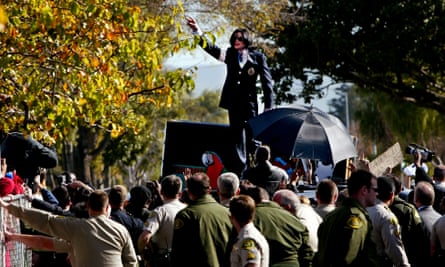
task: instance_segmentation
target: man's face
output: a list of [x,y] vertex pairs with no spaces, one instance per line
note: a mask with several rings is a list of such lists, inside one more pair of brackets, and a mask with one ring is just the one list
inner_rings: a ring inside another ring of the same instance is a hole
[[241,50],[245,48],[245,43],[244,43],[245,41],[243,36],[241,32],[238,32],[237,34],[236,32],[236,36],[234,44],[234,48],[238,50]]
[[373,178],[371,181],[371,185],[368,189],[367,187],[366,203],[367,207],[374,206],[376,201],[377,191],[378,190],[377,183],[377,179]]

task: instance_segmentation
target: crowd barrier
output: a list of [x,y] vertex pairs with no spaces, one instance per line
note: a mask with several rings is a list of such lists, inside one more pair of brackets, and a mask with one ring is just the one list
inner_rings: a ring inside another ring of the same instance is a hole
[[[5,238],[4,231],[6,229],[10,232],[17,233],[21,232],[20,220],[13,216],[9,214],[6,209],[0,208],[0,216],[1,238],[2,245],[0,255],[0,267],[32,267],[32,250],[27,248],[26,246],[19,242],[5,242]],[[30,207],[30,202],[25,199],[23,195],[6,196],[3,199],[11,203],[26,207]]]

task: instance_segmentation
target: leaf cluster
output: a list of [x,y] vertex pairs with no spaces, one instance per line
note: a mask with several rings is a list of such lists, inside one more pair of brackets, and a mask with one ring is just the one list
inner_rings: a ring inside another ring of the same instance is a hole
[[177,39],[181,34],[180,25],[171,17],[182,12],[181,3],[161,12],[121,0],[50,1],[46,0],[33,0],[29,1],[7,1],[3,4],[9,20],[6,30],[0,34],[0,94],[8,96],[8,101],[1,102],[0,108],[2,115],[0,126],[1,131],[18,130],[32,132],[48,132],[52,140],[58,140],[68,135],[71,130],[80,127],[97,127],[110,132],[114,138],[132,130],[136,135],[146,122],[147,116],[139,110],[142,105],[153,113],[160,109],[168,109],[172,102],[182,93],[193,87],[193,83],[190,77],[180,71],[167,72],[162,69],[163,59],[172,52],[188,44]]
[[304,95],[310,96],[318,92],[313,90],[313,84],[305,82],[313,75],[308,75],[307,69],[317,70],[320,75],[326,75],[338,82],[352,82],[365,89],[384,92],[403,101],[407,101],[443,112],[444,108],[444,74],[445,61],[443,48],[445,44],[444,15],[443,0],[411,1],[340,1],[322,0],[313,2],[305,7],[304,19],[295,23],[286,24],[277,41],[283,52],[276,58],[286,72],[282,72],[283,76],[288,76],[302,80],[304,84]]

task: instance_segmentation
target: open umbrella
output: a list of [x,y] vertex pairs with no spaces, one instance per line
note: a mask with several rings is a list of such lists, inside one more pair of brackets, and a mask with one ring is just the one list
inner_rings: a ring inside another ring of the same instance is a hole
[[265,112],[249,120],[248,124],[252,132],[253,138],[271,147],[272,153],[291,158],[303,158],[320,160],[327,163],[331,163],[335,164],[342,160],[357,156],[357,151],[353,143],[352,139],[343,123],[336,117],[324,112],[318,108],[301,105],[293,107],[286,107],[273,109]]

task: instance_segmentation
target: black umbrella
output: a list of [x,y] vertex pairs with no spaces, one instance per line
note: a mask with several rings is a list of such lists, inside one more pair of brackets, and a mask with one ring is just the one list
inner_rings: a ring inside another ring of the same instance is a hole
[[253,138],[262,142],[262,144],[269,145],[273,154],[293,158],[303,158],[320,160],[327,163],[331,163],[335,164],[340,161],[349,158],[357,157],[357,151],[346,128],[338,118],[314,107],[310,107],[302,105],[299,105],[294,107],[278,108],[267,111],[249,120],[248,124],[252,130]]

